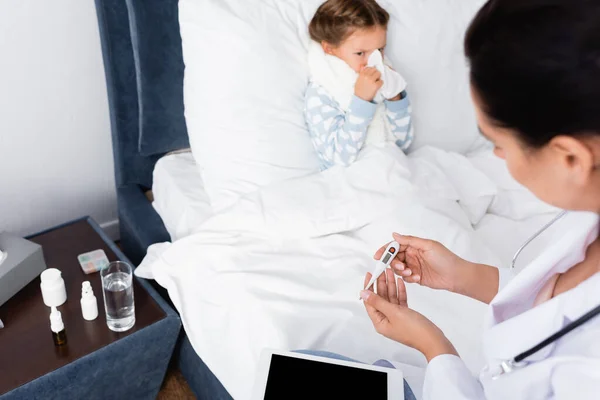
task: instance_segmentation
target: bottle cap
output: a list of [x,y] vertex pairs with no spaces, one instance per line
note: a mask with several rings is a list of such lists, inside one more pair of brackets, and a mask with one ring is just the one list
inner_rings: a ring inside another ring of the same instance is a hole
[[80,302],[82,311],[82,315],[85,320],[93,320],[97,318],[98,314],[98,309],[97,302],[96,298],[93,293],[93,290],[89,281],[84,281],[82,284],[82,296]]
[[51,327],[52,332],[56,333],[60,332],[65,329],[64,328],[64,324],[62,320],[61,312],[57,310],[56,306],[52,306],[51,309],[50,317]]
[[41,283],[40,285],[44,304],[49,307],[57,307],[65,303],[67,297],[66,292],[65,284],[60,270],[53,268],[48,268],[41,273]]

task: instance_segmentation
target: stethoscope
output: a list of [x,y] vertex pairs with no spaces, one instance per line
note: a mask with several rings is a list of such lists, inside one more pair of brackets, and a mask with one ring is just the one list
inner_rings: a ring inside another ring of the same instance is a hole
[[[502,376],[523,368],[530,364],[526,359],[569,333],[589,321],[600,313],[600,306],[599,305],[576,320],[570,323],[557,332],[547,338],[541,342],[527,350],[521,353],[512,359],[502,361],[500,365],[500,370],[491,377],[495,380]],[[531,242],[568,213],[566,211],[562,211],[524,243],[515,254],[512,260],[511,268],[514,269],[517,258],[521,253]]]

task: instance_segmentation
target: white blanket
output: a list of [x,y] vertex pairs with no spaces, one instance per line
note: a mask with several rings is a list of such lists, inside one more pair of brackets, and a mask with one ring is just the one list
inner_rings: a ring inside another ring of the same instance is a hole
[[[334,167],[324,172],[274,185],[244,196],[233,206],[215,215],[198,227],[196,233],[172,243],[151,245],[148,255],[136,271],[137,276],[152,278],[166,288],[181,316],[185,330],[195,350],[235,399],[248,399],[253,383],[255,366],[262,348],[329,350],[366,362],[384,358],[416,366],[425,366],[425,359],[415,351],[385,338],[376,333],[358,297],[365,274],[373,268],[372,255],[379,246],[390,240],[393,231],[438,240],[461,256],[470,260],[497,265],[498,259],[474,234],[472,227],[486,213],[496,196],[497,185],[462,156],[428,148],[423,149],[407,157],[393,144],[369,147],[356,163],[347,168]],[[441,327],[474,372],[483,364],[479,340],[485,304],[447,292],[435,291],[416,285],[408,285],[409,304]],[[549,211],[542,206],[534,212]]]

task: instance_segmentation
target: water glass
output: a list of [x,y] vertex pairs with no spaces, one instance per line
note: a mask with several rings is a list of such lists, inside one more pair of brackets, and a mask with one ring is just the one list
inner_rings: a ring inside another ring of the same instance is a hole
[[133,327],[135,323],[135,311],[133,287],[133,267],[124,261],[111,262],[111,263],[100,271],[107,324],[112,331],[119,332],[125,331]]

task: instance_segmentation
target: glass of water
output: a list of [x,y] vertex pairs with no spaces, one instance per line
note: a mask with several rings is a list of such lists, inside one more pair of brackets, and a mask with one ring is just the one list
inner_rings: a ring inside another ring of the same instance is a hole
[[111,263],[100,271],[103,289],[103,294],[107,324],[112,331],[119,332],[125,331],[133,327],[135,323],[135,312],[133,286],[133,270],[132,266],[125,262],[118,261]]

